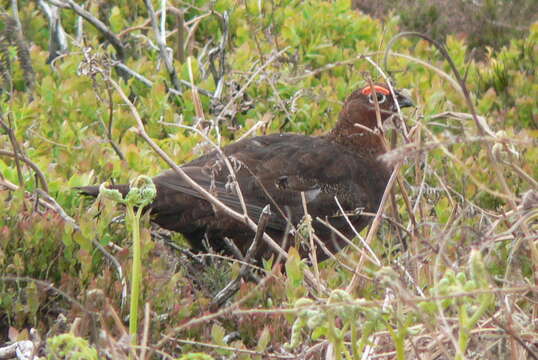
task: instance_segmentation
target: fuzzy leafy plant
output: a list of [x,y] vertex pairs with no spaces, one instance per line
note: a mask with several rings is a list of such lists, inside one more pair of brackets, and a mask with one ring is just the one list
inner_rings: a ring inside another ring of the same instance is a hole
[[[327,339],[333,348],[335,359],[360,359],[363,353],[364,348],[368,343],[368,338],[376,329],[381,320],[381,314],[378,310],[367,307],[362,299],[355,299],[345,291],[336,288],[330,295],[323,304],[316,304],[312,299],[306,298],[298,299],[294,304],[297,314],[292,327],[290,341],[286,346],[290,349],[295,349],[303,343],[301,332],[306,330],[310,333],[312,340]],[[347,332],[350,332],[350,351],[345,344]]]
[[131,344],[136,345],[138,332],[138,308],[141,290],[140,290],[142,279],[142,259],[141,250],[140,227],[141,217],[146,206],[152,202],[156,195],[156,188],[151,178],[144,176],[139,176],[129,184],[129,190],[124,199],[118,190],[106,188],[106,182],[101,185],[99,191],[101,196],[105,198],[121,204],[126,207],[127,219],[131,229],[133,248],[133,260],[131,277],[130,311],[129,322],[129,333],[131,337]]
[[[467,270],[456,273],[452,270],[447,270],[436,287],[432,289],[432,293],[438,297],[445,298],[437,303],[433,302],[423,303],[420,304],[420,309],[429,311],[432,315],[436,312],[456,311],[459,322],[458,349],[455,359],[463,359],[469,344],[470,332],[476,325],[479,320],[494,304],[495,296],[489,291],[490,285],[486,268],[482,256],[478,250],[472,250]],[[451,295],[458,294],[474,293],[478,294],[477,296],[457,297],[452,298]]]
[[58,335],[47,340],[48,353],[47,358],[52,360],[61,359],[86,360],[98,360],[99,358],[97,351],[91,347],[87,340],[68,333],[64,334]]

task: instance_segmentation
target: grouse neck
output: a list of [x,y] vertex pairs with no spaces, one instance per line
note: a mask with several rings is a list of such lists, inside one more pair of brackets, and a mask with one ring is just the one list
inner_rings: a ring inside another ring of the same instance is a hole
[[374,131],[377,131],[376,120],[372,121],[354,121],[350,118],[341,116],[335,126],[326,136],[328,140],[339,144],[351,149],[353,151],[366,156],[377,157],[385,152],[385,148],[379,135]]

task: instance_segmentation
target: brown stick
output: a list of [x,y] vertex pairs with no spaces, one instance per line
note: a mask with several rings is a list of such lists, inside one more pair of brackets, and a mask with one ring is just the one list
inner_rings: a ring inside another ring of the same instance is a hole
[[124,46],[121,41],[105,24],[95,17],[89,12],[71,0],[62,1],[56,0],[46,0],[50,3],[58,7],[63,8],[68,8],[74,11],[78,15],[86,20],[102,33],[105,38],[109,41],[116,51],[120,60],[124,62],[125,56]]
[[173,64],[173,58],[167,52],[165,40],[159,29],[154,9],[151,0],[145,0],[146,7],[150,16],[152,26],[159,49],[159,53],[161,58],[165,65],[170,77],[172,83],[175,90],[181,92],[181,87],[180,83],[178,79],[177,73]]
[[16,162],[18,159],[26,164],[35,172],[38,179],[44,192],[49,193],[48,184],[45,177],[43,173],[36,164],[31,161],[31,160],[20,154],[16,154],[16,153],[5,150],[0,150],[0,156],[6,156],[15,158]]
[[266,205],[263,209],[258,222],[258,227],[253,241],[249,248],[245,257],[238,276],[227,284],[215,297],[212,303],[213,306],[220,307],[239,290],[240,280],[246,277],[250,270],[249,265],[252,260],[256,258],[256,255],[259,250],[263,234],[268,223],[271,213],[269,205]]

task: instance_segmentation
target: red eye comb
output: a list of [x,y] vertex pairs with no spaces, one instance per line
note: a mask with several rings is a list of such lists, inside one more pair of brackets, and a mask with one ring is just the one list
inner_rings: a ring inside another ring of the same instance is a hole
[[[389,95],[390,93],[390,91],[384,87],[378,85],[374,85],[375,92],[378,93],[385,95]],[[364,95],[370,95],[372,91],[370,90],[372,90],[370,86],[366,86],[366,87],[362,89],[361,93]]]

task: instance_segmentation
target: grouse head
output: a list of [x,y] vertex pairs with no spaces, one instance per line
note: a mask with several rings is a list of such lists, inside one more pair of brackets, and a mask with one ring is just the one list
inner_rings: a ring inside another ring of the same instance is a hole
[[339,116],[339,120],[330,134],[334,141],[347,145],[351,145],[361,152],[374,153],[378,153],[382,150],[378,137],[374,132],[378,125],[376,105],[376,99],[380,117],[382,122],[397,112],[398,108],[413,106],[413,102],[400,91],[395,89],[392,94],[389,85],[381,83],[377,83],[372,86],[368,85],[353,92],[346,100]]

